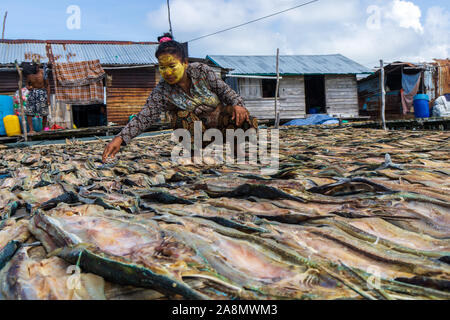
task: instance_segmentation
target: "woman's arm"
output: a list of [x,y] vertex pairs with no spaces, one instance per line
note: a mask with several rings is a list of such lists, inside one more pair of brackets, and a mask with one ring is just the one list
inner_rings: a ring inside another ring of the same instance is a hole
[[130,143],[129,142],[134,138],[142,133],[160,117],[161,113],[165,108],[163,93],[159,85],[152,91],[152,92],[147,100],[146,104],[141,112],[135,117],[128,124],[105,148],[102,159],[104,164],[109,157],[114,158],[115,156],[120,150],[121,145]]
[[119,133],[118,137],[122,138],[123,142],[127,144],[134,138],[138,136],[144,132],[154,123],[158,120],[165,107],[162,91],[158,86],[152,92],[149,97],[144,107],[140,113],[130,121],[126,127]]

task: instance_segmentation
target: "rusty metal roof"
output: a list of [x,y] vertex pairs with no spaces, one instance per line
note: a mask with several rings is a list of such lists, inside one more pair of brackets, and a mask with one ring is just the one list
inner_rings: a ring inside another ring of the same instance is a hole
[[0,42],[0,64],[13,64],[16,60],[20,63],[25,61],[26,62],[32,61],[36,57],[40,62],[44,63],[48,62],[46,50],[46,44],[33,42],[34,43],[18,43]]
[[[330,74],[372,74],[371,70],[340,54],[334,55],[302,55],[280,56],[280,74],[285,75]],[[224,68],[233,69],[230,74],[239,75],[276,75],[276,56],[233,56],[211,55],[206,57],[217,65]]]
[[135,65],[158,64],[157,60],[154,56],[158,45],[150,44],[69,44],[65,45],[59,44],[52,44],[51,47],[56,62],[75,62],[99,59],[103,65]]
[[158,44],[153,42],[102,41],[43,40],[4,40],[0,42],[0,64],[10,64],[16,61],[20,62],[29,62],[36,58],[43,63],[49,62],[49,53],[47,49],[50,48],[56,62],[75,62],[99,59],[103,65],[138,65],[157,64],[155,53]]

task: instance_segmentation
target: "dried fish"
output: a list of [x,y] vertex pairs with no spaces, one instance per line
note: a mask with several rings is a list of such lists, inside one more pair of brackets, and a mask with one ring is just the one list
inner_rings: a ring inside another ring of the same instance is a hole
[[216,197],[258,197],[264,199],[269,199],[273,200],[280,199],[287,199],[302,202],[306,201],[298,197],[294,196],[280,190],[276,188],[264,185],[244,184],[232,191],[223,193],[214,193],[214,194],[210,192],[210,196]]
[[60,203],[66,203],[70,204],[77,203],[79,199],[77,195],[72,192],[68,192],[55,198],[48,201],[47,201],[40,206],[40,209],[46,210],[54,208]]
[[[31,220],[31,230],[35,237],[42,241],[48,252],[52,252],[70,263],[77,263],[78,259],[82,268],[99,275],[110,281],[120,284],[152,288],[167,294],[179,294],[189,299],[205,299],[202,295],[187,286],[176,277],[178,271],[176,267],[179,251],[184,255],[183,249],[163,251],[160,229],[156,226],[150,227],[123,219],[118,214],[113,218],[87,212],[81,217],[64,214],[60,214],[49,216],[39,212]],[[158,250],[162,250],[168,262],[153,257]],[[185,262],[179,264],[178,268],[186,268]],[[91,246],[83,246],[88,242]]]
[[10,242],[0,250],[0,272],[6,264],[14,255],[19,248],[20,246],[20,242],[14,240]]
[[[169,160],[173,144],[168,136],[157,136],[134,141],[123,148],[116,162],[101,164],[102,141],[87,144],[73,140],[66,145],[2,150],[0,156],[0,265],[0,299],[206,299],[449,299],[450,264],[450,161],[448,132],[385,131],[350,128],[291,128],[280,131],[280,168],[272,175],[261,174],[262,164],[187,164],[182,166]],[[66,271],[70,267],[80,269],[82,289],[72,290],[65,284],[72,275]],[[368,286],[375,277],[380,286]]]
[[194,203],[193,201],[180,198],[164,192],[154,192],[152,193],[148,193],[139,195],[140,199],[152,202],[157,202],[167,204],[184,204],[189,205]]
[[68,271],[76,268],[70,268],[70,265],[59,258],[55,257],[38,261],[30,257],[28,253],[29,248],[22,248],[0,273],[0,295],[9,300],[105,300],[104,287],[104,280],[100,277],[93,274],[86,273],[82,273],[74,278]]

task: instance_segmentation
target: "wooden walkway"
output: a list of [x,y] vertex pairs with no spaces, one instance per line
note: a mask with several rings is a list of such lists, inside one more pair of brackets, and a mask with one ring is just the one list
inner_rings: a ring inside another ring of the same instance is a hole
[[[430,118],[422,119],[400,120],[389,120],[385,122],[389,130],[425,130],[446,131],[450,130],[450,116],[445,118]],[[360,123],[351,123],[348,125],[357,128],[369,128],[376,129],[382,127],[381,121],[368,121]]]
[[[43,132],[45,131],[40,132],[28,137],[28,141],[58,140],[65,139],[79,138],[92,137],[102,137],[106,136],[108,137],[116,135],[125,127],[123,126],[106,126],[102,127],[96,127],[84,128],[68,130],[54,130]],[[22,136],[6,137],[0,137],[0,144],[4,144],[15,143],[24,141],[24,137]],[[170,128],[167,124],[158,124],[160,125],[155,125],[149,128],[146,132],[158,131]]]

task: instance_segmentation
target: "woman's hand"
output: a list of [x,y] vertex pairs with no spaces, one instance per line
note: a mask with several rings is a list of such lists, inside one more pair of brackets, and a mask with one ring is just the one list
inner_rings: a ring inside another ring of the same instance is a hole
[[236,124],[238,128],[239,127],[246,121],[250,122],[249,113],[247,109],[245,107],[241,106],[234,106],[233,115],[232,121],[236,120]]
[[103,154],[102,159],[103,163],[107,163],[106,162],[109,157],[114,158],[117,153],[118,153],[123,142],[123,139],[119,137],[115,137],[106,147]]

